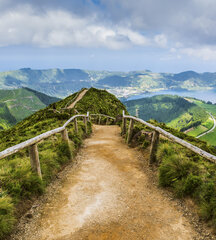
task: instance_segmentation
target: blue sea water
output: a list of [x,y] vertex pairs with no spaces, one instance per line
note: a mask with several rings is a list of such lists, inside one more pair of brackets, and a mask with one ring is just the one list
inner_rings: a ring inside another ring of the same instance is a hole
[[147,97],[151,97],[157,95],[165,94],[182,96],[183,97],[190,97],[195,98],[206,101],[211,101],[212,103],[216,103],[216,89],[212,90],[200,90],[196,91],[184,90],[166,90],[155,92],[145,93],[138,95],[134,95],[126,99],[129,100],[133,100]]

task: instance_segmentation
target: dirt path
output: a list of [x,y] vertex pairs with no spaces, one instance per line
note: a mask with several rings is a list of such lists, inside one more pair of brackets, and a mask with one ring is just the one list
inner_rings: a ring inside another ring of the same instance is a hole
[[83,239],[94,240],[111,240],[115,239],[128,240],[184,240],[193,239],[195,234],[191,226],[181,212],[176,208],[175,204],[162,194],[160,190],[155,186],[151,182],[141,167],[140,160],[140,152],[135,149],[129,148],[124,142],[119,133],[119,127],[115,126],[94,126],[94,132],[91,138],[85,140],[84,147],[77,157],[79,164],[75,172],[72,168],[66,173],[60,188],[52,196],[40,210],[41,216],[35,220],[34,219],[25,225],[26,233],[15,239],[30,240],[79,240]]
[[80,101],[84,95],[85,95],[88,90],[89,89],[86,89],[84,90],[80,93],[75,101],[67,107],[69,109],[74,108],[74,107],[78,101]]

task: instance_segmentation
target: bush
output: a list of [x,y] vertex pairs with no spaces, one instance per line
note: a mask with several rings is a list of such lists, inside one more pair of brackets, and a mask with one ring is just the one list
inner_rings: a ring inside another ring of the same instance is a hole
[[60,142],[57,146],[57,160],[61,165],[65,163],[71,159],[71,153],[70,148],[68,144],[69,143],[62,141],[64,142]]
[[39,177],[35,174],[32,174],[31,170],[30,168],[21,166],[14,169],[12,168],[9,175],[2,178],[2,185],[3,189],[7,189],[8,193],[13,197],[15,202],[17,202],[22,198],[29,198],[33,195],[40,195],[43,191],[43,183]]
[[162,186],[174,186],[175,182],[183,180],[186,182],[186,178],[190,175],[189,174],[194,172],[197,170],[197,166],[192,162],[187,159],[185,159],[180,153],[179,155],[175,154],[173,154],[166,156],[166,157],[161,164],[159,168],[159,184]]
[[162,162],[163,159],[171,156],[175,154],[174,145],[167,142],[164,143],[160,144],[157,151],[157,160],[160,162]]
[[14,213],[14,207],[11,198],[1,191],[0,194],[0,238],[1,238],[6,234],[10,232],[15,222]]
[[182,178],[181,180],[177,181],[173,184],[175,194],[179,197],[181,198],[187,196],[191,196],[195,195],[197,189],[202,183],[202,178],[200,176],[196,176],[191,173],[186,177]]

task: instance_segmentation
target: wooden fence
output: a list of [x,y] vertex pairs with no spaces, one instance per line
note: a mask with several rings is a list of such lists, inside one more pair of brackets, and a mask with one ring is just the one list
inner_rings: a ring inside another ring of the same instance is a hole
[[4,158],[13,154],[27,147],[29,147],[29,153],[32,170],[37,173],[40,178],[42,179],[38,150],[37,145],[40,141],[49,137],[57,133],[61,133],[62,139],[65,141],[69,141],[67,129],[67,125],[71,122],[74,121],[75,126],[75,130],[78,134],[78,127],[77,118],[82,117],[84,121],[85,125],[85,131],[87,134],[87,122],[89,119],[89,113],[88,111],[87,115],[76,115],[70,118],[63,126],[49,131],[39,135],[35,137],[16,145],[9,148],[1,152],[0,153],[0,159]]
[[92,117],[94,117],[96,117],[94,116],[98,117],[98,121],[97,124],[100,124],[101,122],[101,117],[105,117],[107,120],[106,119],[106,124],[107,126],[109,124],[109,120],[113,120],[116,121],[116,118],[106,115],[102,114],[90,114],[90,119],[92,115]]
[[[0,159],[4,158],[13,154],[29,146],[29,153],[32,170],[37,173],[40,178],[42,179],[39,156],[38,151],[37,145],[40,141],[49,137],[57,133],[61,133],[62,139],[65,141],[69,141],[67,129],[67,125],[71,122],[74,121],[75,130],[78,134],[78,127],[77,118],[82,117],[84,121],[85,125],[85,131],[87,134],[87,123],[91,117],[98,117],[98,124],[102,123],[101,122],[101,117],[106,117],[107,119],[106,124],[108,124],[110,120],[116,121],[116,118],[107,115],[101,114],[90,114],[90,116],[88,111],[86,115],[76,115],[67,120],[65,124],[61,127],[51,130],[21,143],[14,146],[6,149],[0,153]],[[127,119],[131,119],[130,120],[127,137],[127,143],[130,143],[132,136],[134,121],[139,122],[154,130],[152,139],[151,143],[150,154],[150,164],[156,161],[156,155],[159,139],[160,134],[172,141],[177,143],[181,145],[203,157],[211,162],[216,163],[216,156],[209,153],[181,139],[171,134],[159,127],[157,127],[143,120],[133,116],[125,115],[125,112],[123,110],[122,127],[122,133],[125,134],[127,130]]]
[[177,143],[183,146],[199,155],[203,157],[211,162],[216,163],[216,156],[209,153],[185,141],[171,134],[159,127],[157,127],[143,120],[133,116],[125,115],[125,113],[123,110],[122,129],[122,133],[125,134],[127,130],[126,128],[127,126],[127,119],[131,119],[130,120],[127,137],[127,144],[131,141],[134,123],[134,121],[140,122],[141,123],[154,130],[151,144],[150,153],[150,164],[151,164],[156,161],[156,155],[159,139],[160,134],[172,141]]

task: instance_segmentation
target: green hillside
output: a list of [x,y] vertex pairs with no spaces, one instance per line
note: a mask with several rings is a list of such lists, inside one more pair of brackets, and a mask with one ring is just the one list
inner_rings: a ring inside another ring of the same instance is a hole
[[13,116],[8,108],[7,104],[3,102],[0,102],[0,129],[3,130],[1,129],[6,129],[15,124],[16,122],[16,120],[14,116]]
[[139,117],[145,120],[155,119],[157,121],[166,123],[169,126],[177,129],[183,131],[187,130],[187,129],[204,123],[208,120],[209,116],[204,109],[200,107],[195,104],[188,101],[183,98],[178,96],[166,95],[159,95],[148,98],[144,98],[136,100],[126,101],[125,104],[128,110],[132,115],[136,115],[136,109],[138,109]]
[[[193,99],[189,98],[189,100],[198,106],[206,110],[207,112],[212,114],[215,119],[216,119],[216,104],[212,104],[209,102],[208,104],[203,101],[195,99]],[[207,131],[209,129],[213,126],[213,121],[211,117],[210,116],[206,127],[205,125],[200,127],[196,127],[189,132],[188,134],[192,136],[196,136],[203,132]],[[212,145],[216,146],[216,127],[213,131],[201,137],[200,139],[212,144]]]
[[[69,144],[62,141],[61,134],[57,134],[41,142],[38,145],[43,181],[40,180],[31,170],[28,149],[25,149],[9,157],[5,158],[0,161],[0,179],[1,183],[0,190],[0,239],[6,233],[10,232],[16,220],[15,216],[19,215],[16,208],[21,201],[23,207],[25,202],[43,193],[45,187],[68,162],[72,161],[78,149],[82,143],[82,139],[88,136],[91,132],[91,124],[88,122],[88,134],[85,133],[85,126],[81,118],[78,122],[78,135],[75,131],[72,122],[68,127],[68,133],[70,140]],[[43,133],[61,126],[72,116],[78,112],[85,114],[88,110],[91,113],[100,113],[113,116],[115,117],[123,112],[121,110],[126,110],[123,104],[113,95],[104,90],[100,90],[91,88],[76,106],[75,109],[62,109],[66,104],[77,96],[77,92],[61,101],[54,103],[43,109],[36,112],[9,129],[0,132],[0,151]],[[24,206],[23,211],[26,210]]]
[[60,99],[57,98],[48,96],[42,93],[26,88],[18,88],[20,89],[8,90],[0,90],[0,128],[2,129],[6,129],[11,126],[37,111],[40,109],[44,108],[50,104]]

